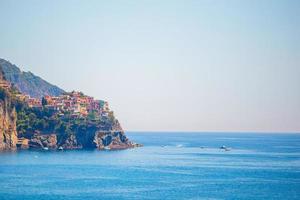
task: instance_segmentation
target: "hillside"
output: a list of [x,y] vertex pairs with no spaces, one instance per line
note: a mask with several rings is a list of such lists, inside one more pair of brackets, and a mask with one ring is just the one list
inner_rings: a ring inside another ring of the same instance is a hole
[[[119,122],[115,117],[113,111],[109,110],[108,102],[97,100],[80,92],[71,92],[67,93],[36,76],[31,73],[22,72],[15,66],[4,60],[0,60],[0,150],[28,149],[42,149],[46,150],[51,149],[100,149],[126,149],[141,146],[130,141],[126,136]],[[24,94],[28,94],[38,98],[33,98]],[[47,96],[40,98],[46,94]]]
[[2,70],[7,81],[11,82],[13,84],[17,87],[20,92],[24,93],[36,98],[41,98],[46,95],[55,96],[61,95],[65,91],[56,86],[51,84],[39,77],[30,72],[24,72],[22,71],[15,65],[6,60],[0,58],[0,70]]

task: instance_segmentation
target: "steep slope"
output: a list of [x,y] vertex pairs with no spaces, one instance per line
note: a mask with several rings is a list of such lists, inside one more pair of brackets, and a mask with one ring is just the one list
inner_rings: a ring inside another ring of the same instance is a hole
[[7,80],[12,83],[18,88],[20,92],[24,93],[36,98],[41,98],[46,95],[57,96],[63,93],[64,93],[64,91],[58,87],[49,83],[46,81],[30,72],[23,72],[15,65],[14,65],[8,61],[5,60],[0,58],[0,70],[2,69],[3,72],[6,79]]
[[[97,100],[93,102],[93,98],[87,96],[82,93],[78,96],[74,97],[76,92],[67,93],[36,76],[29,72],[21,72],[19,68],[5,60],[0,59],[0,151],[4,150],[25,149],[31,148],[36,149],[99,149],[124,149],[137,147],[142,145],[131,142],[126,136],[119,122],[114,116],[113,112],[101,101]],[[32,107],[22,98],[20,91],[34,97],[40,97],[48,94],[58,99],[60,94],[65,93],[61,96],[63,100],[71,104],[79,102],[82,107],[84,102],[91,101],[89,105],[91,110],[88,115],[75,115],[67,109],[61,108],[60,110],[51,108],[51,105],[41,105],[41,107]]]
[[[11,95],[9,89],[5,89],[2,87],[0,87],[0,151],[3,150],[12,150],[16,148],[17,138],[16,122],[17,118],[15,107],[12,102]],[[0,81],[1,85],[5,83],[5,81],[2,75],[2,73],[0,70]]]
[[74,118],[66,113],[61,117],[56,111],[52,111],[46,108],[31,108],[24,105],[17,109],[17,117],[18,115],[17,126],[18,136],[20,140],[27,141],[19,148],[48,149],[100,149],[98,150],[107,149],[125,149],[140,146],[128,140],[118,120],[113,115],[107,116],[109,117],[104,116],[100,119],[78,118]]

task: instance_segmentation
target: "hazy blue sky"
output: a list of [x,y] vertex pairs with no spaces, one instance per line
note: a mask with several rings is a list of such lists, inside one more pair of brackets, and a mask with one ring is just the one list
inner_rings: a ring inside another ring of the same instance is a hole
[[177,130],[202,131],[300,131],[300,1],[278,0],[254,0],[244,1],[240,0],[166,1],[75,1],[27,1],[0,0],[0,57],[7,59],[27,71],[31,71],[38,75],[68,91],[76,89],[100,99],[108,100],[112,108],[126,130]]

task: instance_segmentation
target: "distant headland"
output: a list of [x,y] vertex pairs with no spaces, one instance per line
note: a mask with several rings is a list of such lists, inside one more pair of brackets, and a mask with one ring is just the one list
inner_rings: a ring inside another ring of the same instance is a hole
[[80,92],[66,92],[58,87],[51,84],[30,72],[22,72],[18,67],[3,59],[0,59],[0,150],[33,149],[53,150],[74,149],[124,149],[136,147],[141,145],[131,142],[126,136],[120,124],[109,107],[108,102],[101,100],[97,100]]

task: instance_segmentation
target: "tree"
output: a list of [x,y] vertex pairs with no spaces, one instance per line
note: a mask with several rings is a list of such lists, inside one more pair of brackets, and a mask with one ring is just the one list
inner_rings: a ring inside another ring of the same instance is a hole
[[58,133],[65,133],[66,129],[68,128],[66,124],[62,122],[55,127],[57,128],[55,128]]
[[43,119],[38,120],[40,119],[36,120],[35,127],[37,130],[41,130],[41,131],[46,129],[47,128],[47,124],[45,120]]
[[44,106],[48,104],[47,100],[46,100],[44,96],[42,99],[42,106]]
[[36,115],[34,113],[30,113],[28,116],[30,121],[32,121],[32,122],[36,120]]

